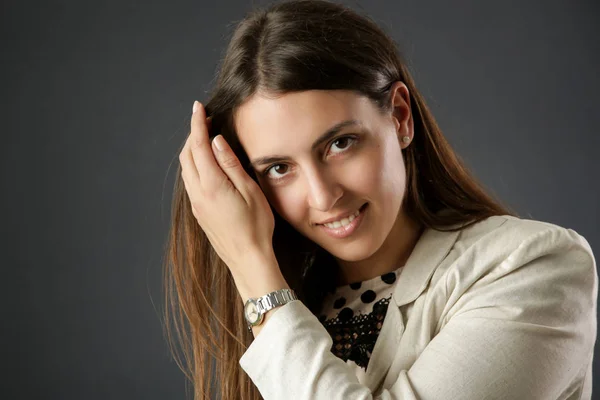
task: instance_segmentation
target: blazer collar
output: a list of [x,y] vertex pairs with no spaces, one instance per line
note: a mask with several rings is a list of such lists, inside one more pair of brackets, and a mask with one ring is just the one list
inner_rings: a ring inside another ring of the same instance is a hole
[[[413,302],[424,291],[428,284],[429,280],[438,266],[445,258],[450,251],[460,234],[460,230],[451,232],[445,231],[440,231],[430,228],[426,228],[417,242],[406,263],[402,269],[392,297],[393,297],[398,307]],[[462,224],[458,224],[444,229],[459,227]]]
[[[381,388],[381,384],[393,362],[404,331],[404,323],[399,307],[414,301],[425,289],[435,270],[448,254],[459,237],[461,230],[451,231],[440,231],[430,228],[426,228],[421,235],[402,270],[396,284],[392,297],[398,307],[389,306],[386,313],[385,320],[375,345],[367,368],[365,384],[374,392]],[[454,229],[464,224],[457,224],[443,229]]]

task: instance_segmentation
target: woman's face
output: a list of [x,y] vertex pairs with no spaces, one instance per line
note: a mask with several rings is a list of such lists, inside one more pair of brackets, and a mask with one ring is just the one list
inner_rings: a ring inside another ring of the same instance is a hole
[[[400,141],[403,136],[414,137],[408,92],[404,83],[398,82],[392,87],[394,110],[385,115],[380,114],[371,100],[349,91],[309,91],[286,94],[278,98],[269,98],[256,94],[241,106],[235,116],[235,124],[239,139],[251,162],[265,196],[281,217],[302,234],[339,259],[347,261],[358,261],[371,257],[382,245],[391,232],[399,232],[394,227],[403,216],[401,206],[405,191],[405,170],[401,149],[409,145]],[[323,223],[329,220],[340,220],[360,210],[359,215],[346,226],[331,225],[328,229]]]

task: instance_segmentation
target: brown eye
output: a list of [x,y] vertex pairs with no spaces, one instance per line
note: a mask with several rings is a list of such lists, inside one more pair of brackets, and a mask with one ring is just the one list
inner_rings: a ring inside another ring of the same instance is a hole
[[345,137],[346,138],[341,138],[335,141],[337,147],[340,148],[340,144],[341,144],[341,148],[346,148],[346,147],[348,144],[349,138]]
[[271,179],[278,180],[276,179],[281,179],[286,172],[288,172],[288,166],[284,164],[276,164],[264,170],[264,175]]
[[278,173],[284,173],[286,172],[288,167],[287,166],[282,164],[277,164],[279,165],[276,165],[271,169]]
[[332,143],[331,149],[336,148],[337,148],[337,151],[333,151],[333,153],[340,153],[346,150],[353,145],[356,140],[356,139],[350,136],[346,136],[335,139]]

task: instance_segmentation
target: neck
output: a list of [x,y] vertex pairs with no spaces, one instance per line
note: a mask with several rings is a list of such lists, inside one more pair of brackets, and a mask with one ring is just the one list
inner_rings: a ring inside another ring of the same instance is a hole
[[342,286],[350,283],[368,280],[395,270],[404,265],[408,259],[420,237],[423,231],[423,226],[409,217],[401,210],[391,231],[380,248],[368,258],[358,261],[348,261],[337,259],[340,269],[340,280],[336,286]]

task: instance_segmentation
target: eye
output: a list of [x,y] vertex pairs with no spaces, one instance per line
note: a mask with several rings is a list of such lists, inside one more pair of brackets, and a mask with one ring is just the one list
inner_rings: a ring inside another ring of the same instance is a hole
[[338,154],[344,152],[356,142],[356,138],[355,138],[351,136],[345,136],[337,138],[333,141],[331,146],[330,149],[333,149],[334,145],[340,150],[337,151],[332,151],[333,154]]
[[[343,136],[332,140],[330,147],[330,151],[333,155],[340,154],[346,151],[354,145],[358,140],[355,136]],[[273,181],[278,181],[284,179],[289,171],[289,166],[285,164],[274,164],[268,167],[260,174],[266,177]],[[335,148],[338,150],[331,150]]]
[[[282,179],[289,168],[287,165],[283,164],[274,164],[263,171],[263,175],[268,177],[269,178],[275,180]],[[278,174],[276,175],[272,174],[271,172],[274,172]]]

